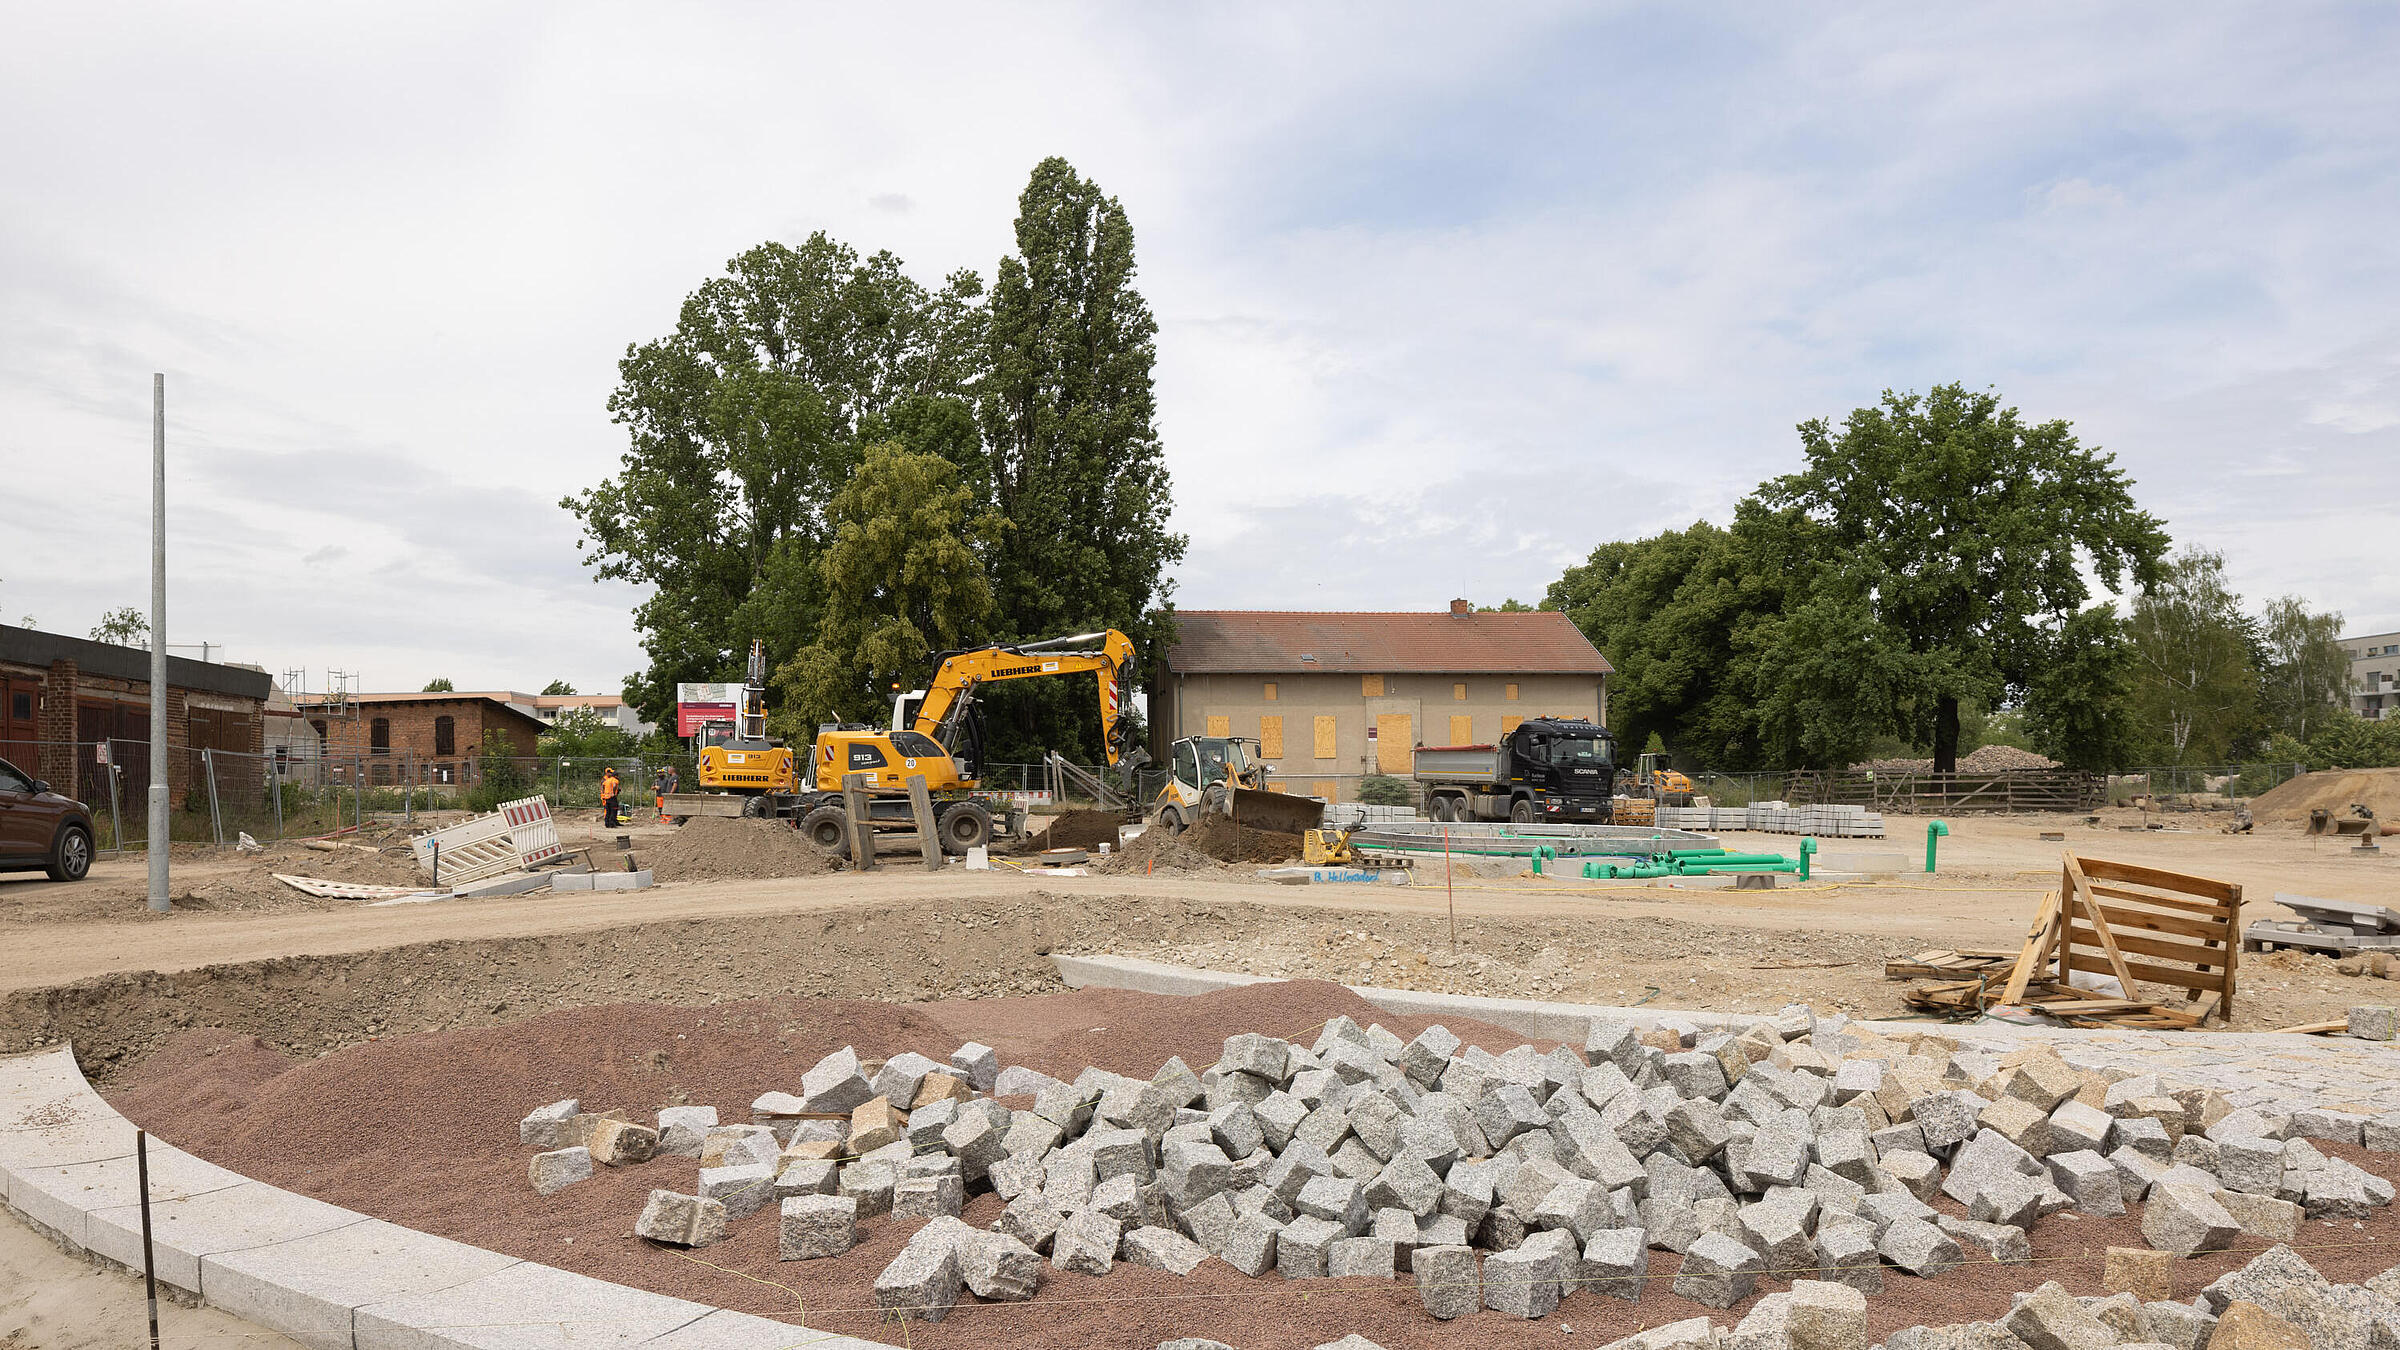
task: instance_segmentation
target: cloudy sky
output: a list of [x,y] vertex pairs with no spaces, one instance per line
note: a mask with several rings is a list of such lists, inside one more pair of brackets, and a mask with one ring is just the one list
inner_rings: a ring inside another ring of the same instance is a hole
[[80,635],[110,606],[147,603],[149,372],[169,375],[174,643],[210,642],[269,669],[362,670],[368,688],[535,686],[557,676],[603,691],[640,663],[626,586],[591,582],[557,498],[611,473],[624,447],[604,408],[624,346],[668,332],[681,297],[745,246],[824,229],[864,249],[891,248],[921,279],[992,264],[1008,248],[1015,196],[1038,158],[1061,153],[1127,204],[1160,334],[1160,417],[1191,551],[1175,590],[1184,607],[1436,608],[1453,596],[1529,599],[1595,543],[1711,518],[1798,456],[1793,423],[1947,379],[1982,385],[2116,453],[2180,542],[2222,549],[2252,600],[2292,591],[2368,630],[2400,628],[2400,79],[2400,11],[2387,6],[876,6],[64,6],[0,5],[0,514],[0,616]]

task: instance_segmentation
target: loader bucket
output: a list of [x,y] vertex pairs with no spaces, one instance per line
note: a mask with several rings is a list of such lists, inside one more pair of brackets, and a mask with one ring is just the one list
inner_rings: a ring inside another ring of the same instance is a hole
[[1232,790],[1231,817],[1235,823],[1268,832],[1300,834],[1319,827],[1323,821],[1324,803],[1312,798],[1274,792],[1237,788]]

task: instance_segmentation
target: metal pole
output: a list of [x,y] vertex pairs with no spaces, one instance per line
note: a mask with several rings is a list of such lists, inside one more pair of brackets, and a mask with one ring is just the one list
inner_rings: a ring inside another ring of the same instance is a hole
[[169,912],[169,818],[166,621],[165,450],[164,374],[155,372],[153,422],[153,514],[152,585],[150,624],[150,781],[148,797],[148,908],[155,912]]
[[223,848],[221,809],[213,759],[213,747],[202,751],[202,764],[207,780],[212,823],[212,833],[217,847]]
[[283,837],[285,828],[281,789],[283,782],[283,763],[281,759],[271,757],[269,761],[268,778],[273,795],[276,824],[276,834],[279,841]]
[[110,795],[111,820],[116,854],[121,858],[125,852],[126,842],[124,838],[120,807],[120,768],[116,761],[116,756],[111,742],[102,742],[103,746],[110,749],[110,762],[107,766]]
[[143,1265],[148,1307],[149,1341],[151,1350],[160,1350],[157,1287],[155,1276],[152,1219],[147,1167],[146,1132],[137,1129],[137,1180],[140,1198],[143,1246]]
[[364,760],[354,756],[353,768],[354,822],[363,832],[363,798]]

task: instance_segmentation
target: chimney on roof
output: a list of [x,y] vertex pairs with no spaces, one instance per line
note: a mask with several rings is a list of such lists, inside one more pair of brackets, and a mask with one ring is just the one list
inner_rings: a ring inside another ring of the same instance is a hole
[[1455,615],[1465,615],[1472,612],[1471,601],[1463,599],[1453,599],[1450,603],[1450,614]]

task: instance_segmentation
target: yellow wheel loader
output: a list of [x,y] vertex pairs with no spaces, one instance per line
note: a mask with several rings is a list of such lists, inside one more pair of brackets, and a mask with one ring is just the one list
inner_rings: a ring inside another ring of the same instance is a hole
[[1210,816],[1222,816],[1249,827],[1274,832],[1298,834],[1318,827],[1323,821],[1324,803],[1313,798],[1271,791],[1266,785],[1271,769],[1260,756],[1260,742],[1253,738],[1188,737],[1172,743],[1169,779],[1150,804],[1148,813],[1156,825],[1177,833]]

